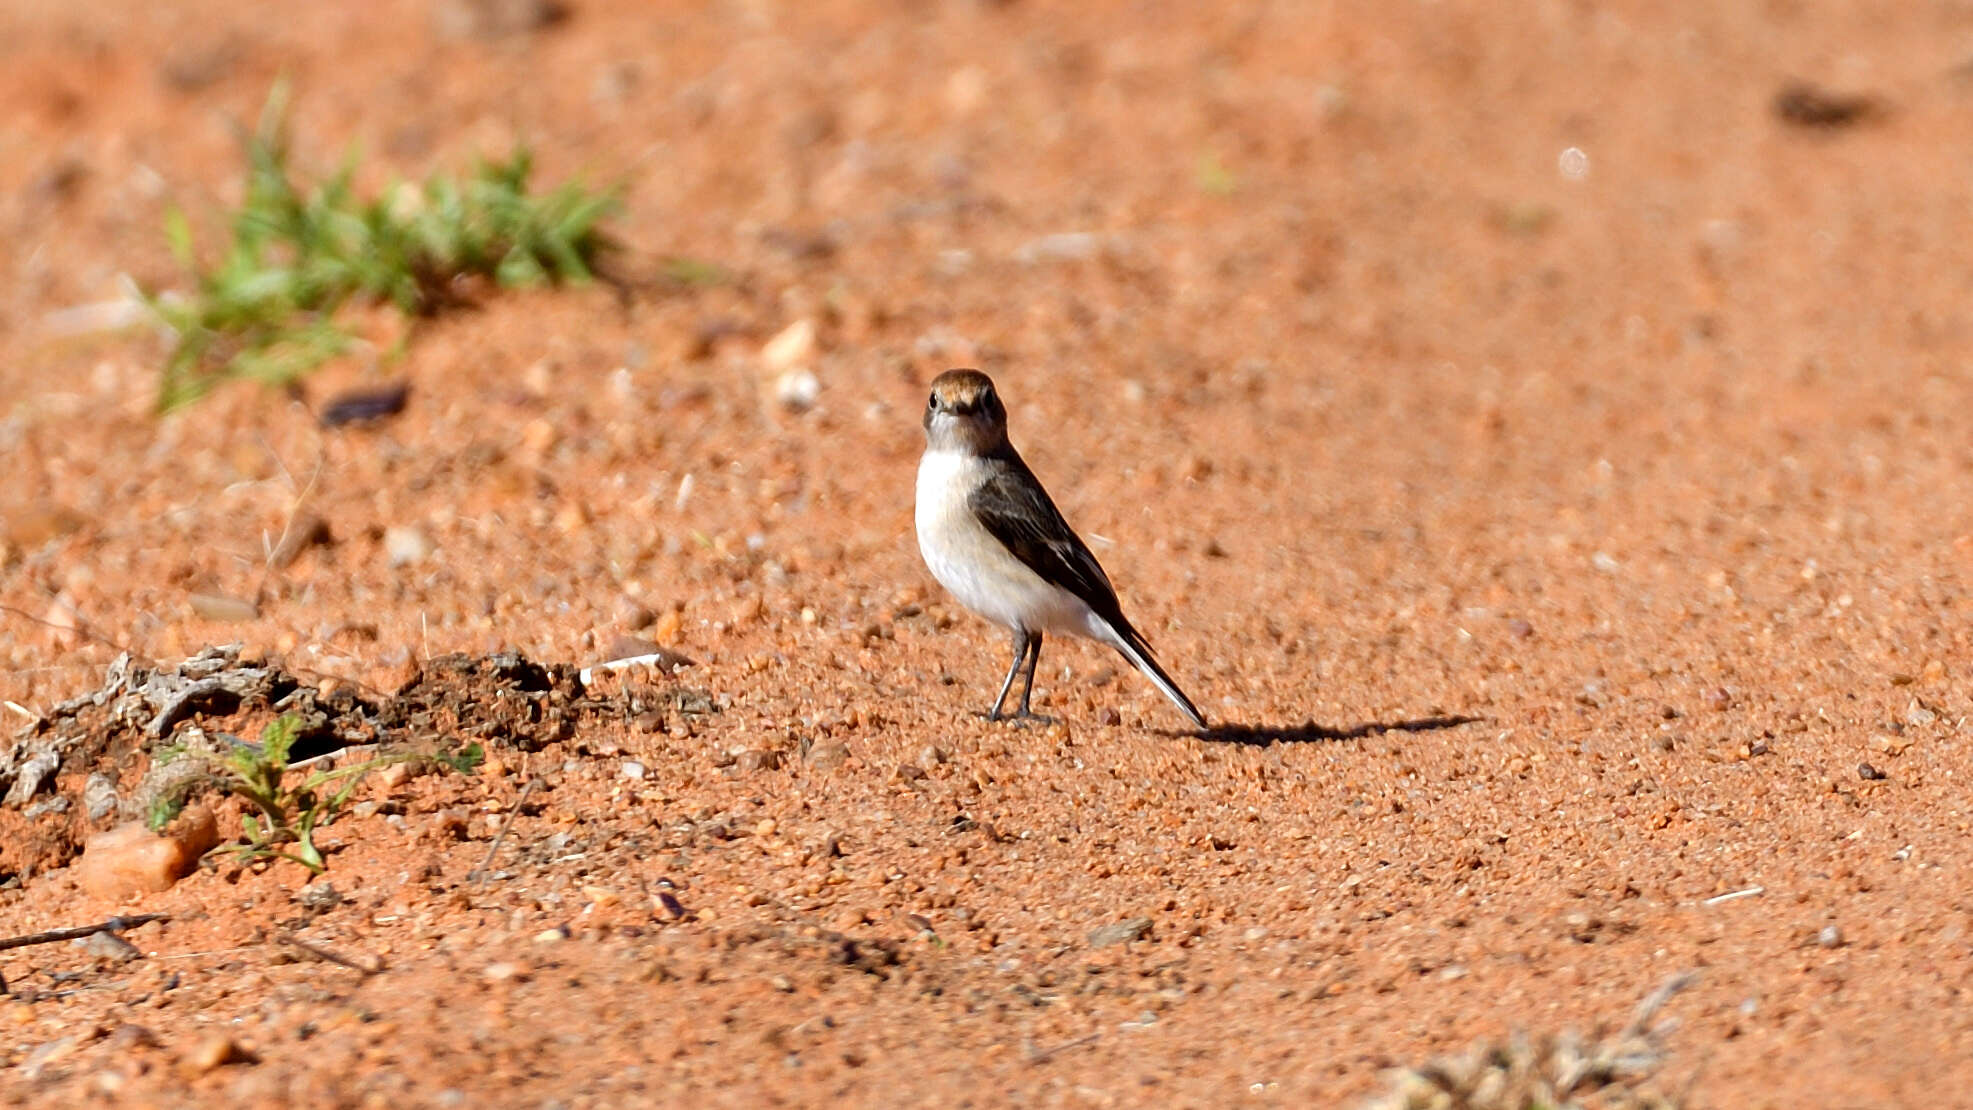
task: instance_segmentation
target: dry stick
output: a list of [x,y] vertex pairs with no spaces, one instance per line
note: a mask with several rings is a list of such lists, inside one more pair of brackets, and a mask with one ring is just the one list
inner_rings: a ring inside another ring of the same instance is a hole
[[1072,1040],[1045,1050],[1031,1051],[1028,1058],[1028,1064],[1039,1064],[1062,1052],[1094,1043],[1100,1038],[1100,1033],[1092,1033],[1083,1037]]
[[347,745],[322,754],[286,764],[286,770],[301,770],[320,763],[329,762],[346,755],[369,752],[381,746],[373,743],[370,744]]
[[1641,1002],[1635,1010],[1631,1021],[1624,1031],[1624,1036],[1642,1035],[1647,1033],[1651,1018],[1670,1001],[1672,997],[1694,984],[1698,978],[1698,972],[1687,970],[1672,975]]
[[120,642],[108,638],[99,633],[71,607],[74,623],[71,628],[10,605],[0,604],[0,612],[9,613],[56,630],[74,632],[86,639],[117,650],[134,658],[140,658],[139,654]]
[[0,951],[35,945],[81,939],[103,932],[118,932],[152,922],[168,920],[169,914],[143,914],[139,915],[113,917],[101,923],[87,926],[57,929],[15,937],[0,939]]
[[318,959],[356,971],[366,976],[377,974],[383,971],[380,960],[376,966],[370,966],[322,947],[306,941],[290,933],[278,934],[278,941],[296,948]]
[[[255,589],[255,605],[264,600],[267,583],[274,571],[275,556],[282,552],[288,542],[297,517],[316,485],[325,463],[325,452],[319,452],[314,469],[308,482],[295,496],[289,506],[281,535],[271,547],[264,546],[264,558],[262,572]],[[291,489],[293,485],[292,475],[276,453],[268,446],[269,452],[287,475]]]
[[531,778],[522,791],[508,817],[496,834],[482,863],[477,870],[475,893],[482,892],[490,874],[489,869],[513,823],[514,818],[519,815],[526,802],[540,782],[540,778]]

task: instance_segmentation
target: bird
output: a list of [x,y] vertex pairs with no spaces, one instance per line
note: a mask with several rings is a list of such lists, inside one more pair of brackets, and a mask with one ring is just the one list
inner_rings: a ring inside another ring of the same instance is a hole
[[[1080,635],[1112,647],[1141,672],[1199,729],[1209,727],[1203,715],[1159,664],[1145,638],[1124,615],[1113,584],[1092,553],[1068,523],[1009,439],[1006,409],[991,378],[976,368],[943,371],[932,383],[923,419],[927,443],[916,478],[915,524],[921,555],[935,579],[967,609],[1012,632],[1014,658],[995,700],[983,715],[989,720],[1049,720],[1031,711],[1030,701],[1044,635],[1051,633]],[[1017,712],[1002,713],[1016,677],[1025,674]]]

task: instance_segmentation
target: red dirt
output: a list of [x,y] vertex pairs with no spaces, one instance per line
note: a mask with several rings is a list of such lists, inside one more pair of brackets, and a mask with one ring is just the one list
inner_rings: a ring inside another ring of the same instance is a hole
[[[1668,976],[1694,969],[1664,1076],[1703,1106],[1963,1105],[1973,1070],[1967,744],[1973,221],[1964,193],[1967,10],[1949,5],[1263,5],[970,3],[650,5],[576,0],[561,23],[485,38],[445,32],[473,3],[141,5],[115,1],[0,11],[0,223],[8,242],[0,291],[0,696],[35,712],[96,685],[119,649],[166,663],[236,640],[313,679],[394,691],[424,658],[515,649],[541,662],[592,663],[633,630],[699,661],[674,678],[632,680],[656,706],[682,683],[717,711],[592,720],[536,752],[495,749],[483,772],[367,785],[368,809],[325,830],[337,905],[296,903],[301,869],[218,866],[125,907],[90,901],[60,869],[0,891],[0,935],[163,911],[122,966],[62,943],[0,953],[7,1103],[442,1105],[1337,1105],[1378,1088],[1380,1071],[1499,1034],[1615,1021]],[[730,274],[717,288],[512,294],[421,327],[400,364],[347,362],[310,379],[307,400],[398,375],[413,385],[407,412],[374,428],[322,431],[296,400],[243,385],[163,420],[149,413],[163,346],[148,334],[65,335],[58,311],[178,280],[159,228],[174,202],[206,227],[239,187],[233,135],[281,73],[292,79],[296,146],[312,171],[359,146],[370,185],[532,141],[544,180],[624,181],[634,257],[706,259]],[[1149,685],[1093,645],[1050,643],[1037,702],[1066,725],[1016,730],[975,719],[1005,665],[1003,637],[943,598],[915,555],[909,506],[924,383],[963,363],[986,367],[1010,401],[1015,439],[1117,580],[1127,609],[1207,715],[1252,731],[1195,738]],[[777,409],[756,358],[763,340],[804,317],[821,325],[816,409]],[[1794,79],[1874,99],[1854,124],[1811,127],[1775,110]],[[276,572],[265,555],[304,513],[331,537]],[[259,599],[254,620],[201,620],[192,594]],[[390,528],[420,529],[430,556],[391,566]],[[1144,938],[1095,948],[1091,930],[1140,916]],[[287,931],[368,969],[324,963],[279,940]],[[215,1033],[254,1061],[198,1066]]]

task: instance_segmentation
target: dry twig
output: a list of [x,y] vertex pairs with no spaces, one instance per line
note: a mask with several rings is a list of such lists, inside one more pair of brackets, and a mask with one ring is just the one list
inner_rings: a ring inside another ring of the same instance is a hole
[[143,914],[128,916],[118,916],[94,925],[57,929],[8,938],[0,939],[0,951],[36,945],[81,939],[103,932],[119,932],[145,924],[169,919],[169,914]]
[[490,868],[516,817],[520,814],[526,802],[541,781],[539,778],[531,778],[524,788],[490,844],[488,851],[480,866],[474,872],[476,893],[483,890],[490,875]]
[[317,959],[356,971],[367,977],[382,972],[382,960],[375,960],[369,965],[302,939],[290,933],[280,933],[277,938],[279,942],[288,945]]

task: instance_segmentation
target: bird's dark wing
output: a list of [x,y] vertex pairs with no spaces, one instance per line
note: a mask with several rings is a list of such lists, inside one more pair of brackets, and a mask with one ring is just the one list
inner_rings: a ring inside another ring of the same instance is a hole
[[1120,631],[1128,628],[1111,582],[1088,548],[1073,531],[1024,462],[1011,448],[990,457],[987,478],[969,497],[969,506],[982,525],[1018,558],[1048,582],[1077,596]]

